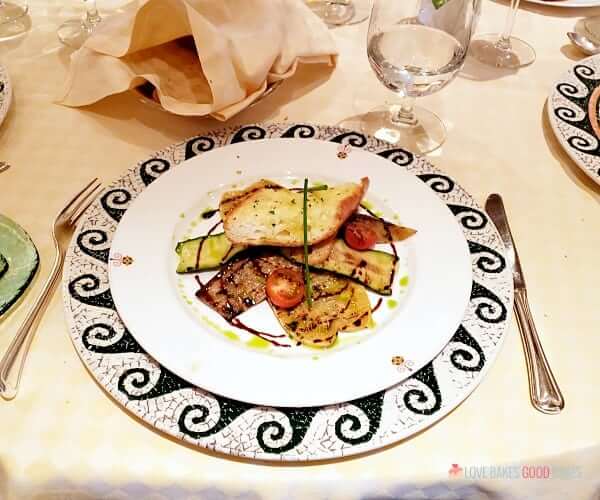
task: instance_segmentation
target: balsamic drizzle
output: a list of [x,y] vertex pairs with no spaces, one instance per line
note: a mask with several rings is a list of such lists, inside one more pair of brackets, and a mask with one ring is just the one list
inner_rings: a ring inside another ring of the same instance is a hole
[[283,344],[278,342],[272,339],[286,337],[286,334],[272,334],[256,330],[248,326],[241,321],[237,318],[233,318],[228,322],[234,327],[242,329],[276,346],[281,347],[292,347],[288,344]]
[[220,220],[210,228],[206,235],[202,237],[199,244],[197,252],[196,259],[195,268],[197,269],[199,266],[201,251],[204,243],[208,238],[221,223],[222,225],[222,220]]

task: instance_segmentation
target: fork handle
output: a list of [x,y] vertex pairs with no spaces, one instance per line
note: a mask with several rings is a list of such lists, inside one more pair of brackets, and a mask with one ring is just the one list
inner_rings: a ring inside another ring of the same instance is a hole
[[[0,361],[0,395],[5,399],[13,399],[17,394],[25,360],[35,331],[39,320],[46,309],[58,282],[63,262],[60,252],[57,247],[57,255],[51,272],[22,325],[11,342],[6,352]],[[16,378],[14,380],[14,385],[9,382],[10,374],[18,369]]]
[[514,304],[515,312],[524,347],[529,383],[530,398],[533,406],[541,412],[548,414],[558,414],[564,407],[564,399],[549,365],[537,333],[529,306],[526,291],[518,288],[515,292],[515,300]]

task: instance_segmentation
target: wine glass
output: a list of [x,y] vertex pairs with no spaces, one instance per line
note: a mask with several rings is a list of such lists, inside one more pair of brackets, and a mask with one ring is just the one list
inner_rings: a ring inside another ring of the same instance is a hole
[[348,24],[356,24],[361,22],[368,18],[370,10],[370,0],[305,0],[309,7],[329,26],[338,26]]
[[84,19],[74,19],[68,20],[59,26],[57,33],[59,39],[63,44],[76,49],[80,48],[91,34],[96,26],[101,20],[96,5],[96,0],[83,0],[86,9],[86,13]]
[[471,55],[481,62],[488,65],[500,68],[515,69],[528,65],[534,62],[536,56],[535,51],[528,43],[518,38],[511,35],[513,30],[517,11],[519,6],[520,0],[511,0],[510,9],[506,19],[504,30],[502,34],[486,34],[478,36],[474,39],[471,45],[470,50]]
[[26,15],[28,11],[28,4],[22,1],[8,1],[0,0],[0,39],[10,38],[24,31],[24,26],[18,25],[15,23]]
[[368,59],[379,80],[401,98],[398,104],[381,106],[366,114],[342,123],[345,127],[362,129],[365,133],[423,155],[434,150],[442,144],[446,136],[445,126],[435,114],[423,108],[414,106],[414,99],[419,96],[425,96],[440,90],[452,80],[463,65],[472,34],[474,22],[479,10],[480,0],[388,0],[375,0],[368,29],[367,46]]

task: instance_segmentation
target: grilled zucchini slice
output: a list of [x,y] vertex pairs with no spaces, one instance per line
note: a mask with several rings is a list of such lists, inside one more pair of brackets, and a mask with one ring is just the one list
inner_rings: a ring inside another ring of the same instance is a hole
[[189,273],[214,269],[218,268],[223,264],[229,261],[236,255],[247,248],[245,245],[237,245],[230,242],[224,233],[221,233],[212,235],[199,237],[179,242],[176,247],[175,250],[179,257],[179,261],[176,270],[177,273]]

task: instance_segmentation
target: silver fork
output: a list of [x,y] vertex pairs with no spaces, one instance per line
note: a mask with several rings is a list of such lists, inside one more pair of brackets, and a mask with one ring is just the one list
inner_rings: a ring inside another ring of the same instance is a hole
[[[0,395],[5,399],[13,399],[17,394],[26,356],[38,323],[41,317],[45,311],[59,280],[67,248],[77,221],[83,213],[92,203],[102,185],[96,177],[72,199],[59,213],[55,218],[52,229],[52,234],[56,252],[54,263],[51,272],[22,325],[17,332],[0,362]],[[17,369],[14,385],[9,382],[9,376]]]

